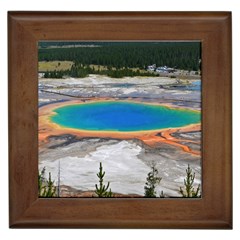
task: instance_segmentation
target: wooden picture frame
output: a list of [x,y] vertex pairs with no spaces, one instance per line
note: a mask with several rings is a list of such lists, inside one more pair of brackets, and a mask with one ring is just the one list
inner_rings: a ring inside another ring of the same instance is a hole
[[[232,229],[232,172],[231,71],[231,12],[226,12],[8,12],[9,70],[9,158],[10,228],[187,228]],[[48,199],[38,198],[38,73],[38,58],[37,44],[39,40],[122,40],[174,40],[198,40],[202,42],[202,167],[202,199],[142,199],[120,198],[116,199],[80,198],[58,198]]]

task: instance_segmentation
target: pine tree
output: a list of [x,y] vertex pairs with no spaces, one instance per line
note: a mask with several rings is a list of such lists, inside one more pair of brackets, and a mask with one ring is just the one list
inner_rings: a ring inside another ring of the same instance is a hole
[[44,174],[45,176],[45,166],[40,173],[38,175],[38,193],[39,197],[56,197],[56,186],[54,184],[54,180],[53,182],[51,178],[51,174],[49,171],[49,175],[48,179],[45,179]]
[[144,195],[145,197],[154,198],[156,197],[156,193],[155,188],[156,190],[156,184],[157,186],[160,182],[162,178],[158,177],[158,170],[154,167],[156,166],[152,166],[151,169],[152,169],[148,174],[147,179],[146,177],[147,182],[145,184],[145,188],[144,186],[145,193]]
[[186,170],[186,179],[184,179],[185,192],[181,186],[179,191],[182,196],[182,197],[187,198],[196,198],[201,197],[200,192],[200,183],[198,186],[196,190],[196,192],[193,186],[195,178],[195,173],[192,173],[192,169],[190,167],[188,163],[188,168]]
[[105,173],[103,170],[101,161],[100,164],[99,173],[97,173],[98,179],[99,177],[99,188],[97,184],[95,186],[96,189],[95,192],[96,193],[98,197],[112,197],[112,193],[110,188],[108,192],[108,190],[110,183],[108,182],[106,187],[103,183],[103,180]]

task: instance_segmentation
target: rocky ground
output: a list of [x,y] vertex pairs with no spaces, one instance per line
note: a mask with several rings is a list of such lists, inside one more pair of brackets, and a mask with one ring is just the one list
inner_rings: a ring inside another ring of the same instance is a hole
[[[60,165],[61,193],[61,197],[92,197],[95,188],[95,184],[99,182],[96,174],[99,170],[99,162],[102,162],[106,174],[104,180],[110,182],[110,186],[116,197],[138,197],[144,195],[144,187],[147,175],[153,165],[158,169],[159,175],[162,179],[160,185],[156,188],[159,196],[162,190],[166,197],[172,196],[175,197],[179,196],[179,187],[183,185],[183,181],[186,175],[185,171],[189,163],[196,175],[195,184],[201,184],[201,156],[183,151],[180,147],[169,144],[165,142],[158,142],[153,146],[148,145],[139,139],[129,139],[125,140],[109,138],[82,138],[69,134],[50,136],[47,142],[39,147],[39,169],[46,167],[46,172],[51,172],[53,179],[57,180],[58,176],[59,165]],[[84,99],[85,102],[88,99],[106,97],[125,99],[140,99],[141,101],[148,102],[170,103],[177,106],[200,110],[201,106],[201,94],[199,90],[191,89],[196,80],[192,80],[185,81],[177,79],[154,77],[113,79],[108,77],[94,75],[83,79],[39,79],[39,107],[59,101],[66,101],[78,98]],[[192,131],[190,132],[176,132],[171,135],[179,141],[179,142],[186,145],[190,148],[197,151],[201,151],[201,131]]]
[[156,77],[127,77],[120,79],[116,79],[104,76],[90,75],[89,77],[80,79],[39,79],[39,105],[42,106],[42,105],[56,101],[62,101],[74,98],[80,98],[84,99],[89,98],[106,98],[104,97],[124,99],[127,98],[144,100],[146,102],[175,102],[176,105],[188,107],[189,106],[196,109],[200,109],[201,96],[200,91],[192,91],[190,87],[198,80],[181,80],[176,78]]

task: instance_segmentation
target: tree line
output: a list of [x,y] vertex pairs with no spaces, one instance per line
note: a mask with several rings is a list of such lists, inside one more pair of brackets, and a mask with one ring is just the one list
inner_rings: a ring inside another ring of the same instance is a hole
[[128,68],[116,69],[109,67],[105,69],[100,70],[100,68],[96,69],[93,67],[88,66],[90,65],[85,66],[81,64],[77,64],[75,63],[71,68],[70,70],[48,71],[44,73],[44,78],[62,78],[66,77],[81,78],[87,77],[89,74],[93,74],[104,75],[114,78],[130,77],[139,76],[151,76],[153,77],[158,76],[152,72],[141,72],[138,70],[134,71],[134,70]]
[[[200,67],[201,51],[201,46],[200,42],[83,42],[39,42],[39,61],[73,61],[76,66],[85,65],[87,66],[92,64],[106,66],[110,68],[116,68],[116,70],[132,68],[146,69],[148,65],[155,64],[158,66],[166,66],[179,69],[198,71]],[[87,46],[77,47],[80,45],[94,45],[97,47],[91,47]],[[70,46],[62,49],[60,46]],[[52,46],[58,46],[55,48],[48,48]]]

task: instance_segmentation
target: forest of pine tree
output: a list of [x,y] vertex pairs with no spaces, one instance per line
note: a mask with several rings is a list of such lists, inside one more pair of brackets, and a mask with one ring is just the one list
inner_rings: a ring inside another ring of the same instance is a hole
[[[155,64],[158,66],[166,66],[179,69],[198,71],[200,67],[199,62],[201,58],[201,46],[200,42],[83,42],[39,42],[39,61],[73,61],[74,63],[71,70],[63,71],[52,73],[46,73],[45,75],[49,77],[60,77],[67,75],[74,77],[84,77],[91,73],[98,74],[105,74],[111,77],[134,76],[141,75],[145,76],[154,75],[151,73],[144,73],[134,71],[128,68],[146,69],[148,65]],[[103,71],[97,70],[89,67],[91,64],[100,66],[105,66],[109,69]],[[77,45],[89,45],[81,48]],[[91,45],[96,47],[88,47]],[[61,47],[63,46],[70,46],[68,47]]]

